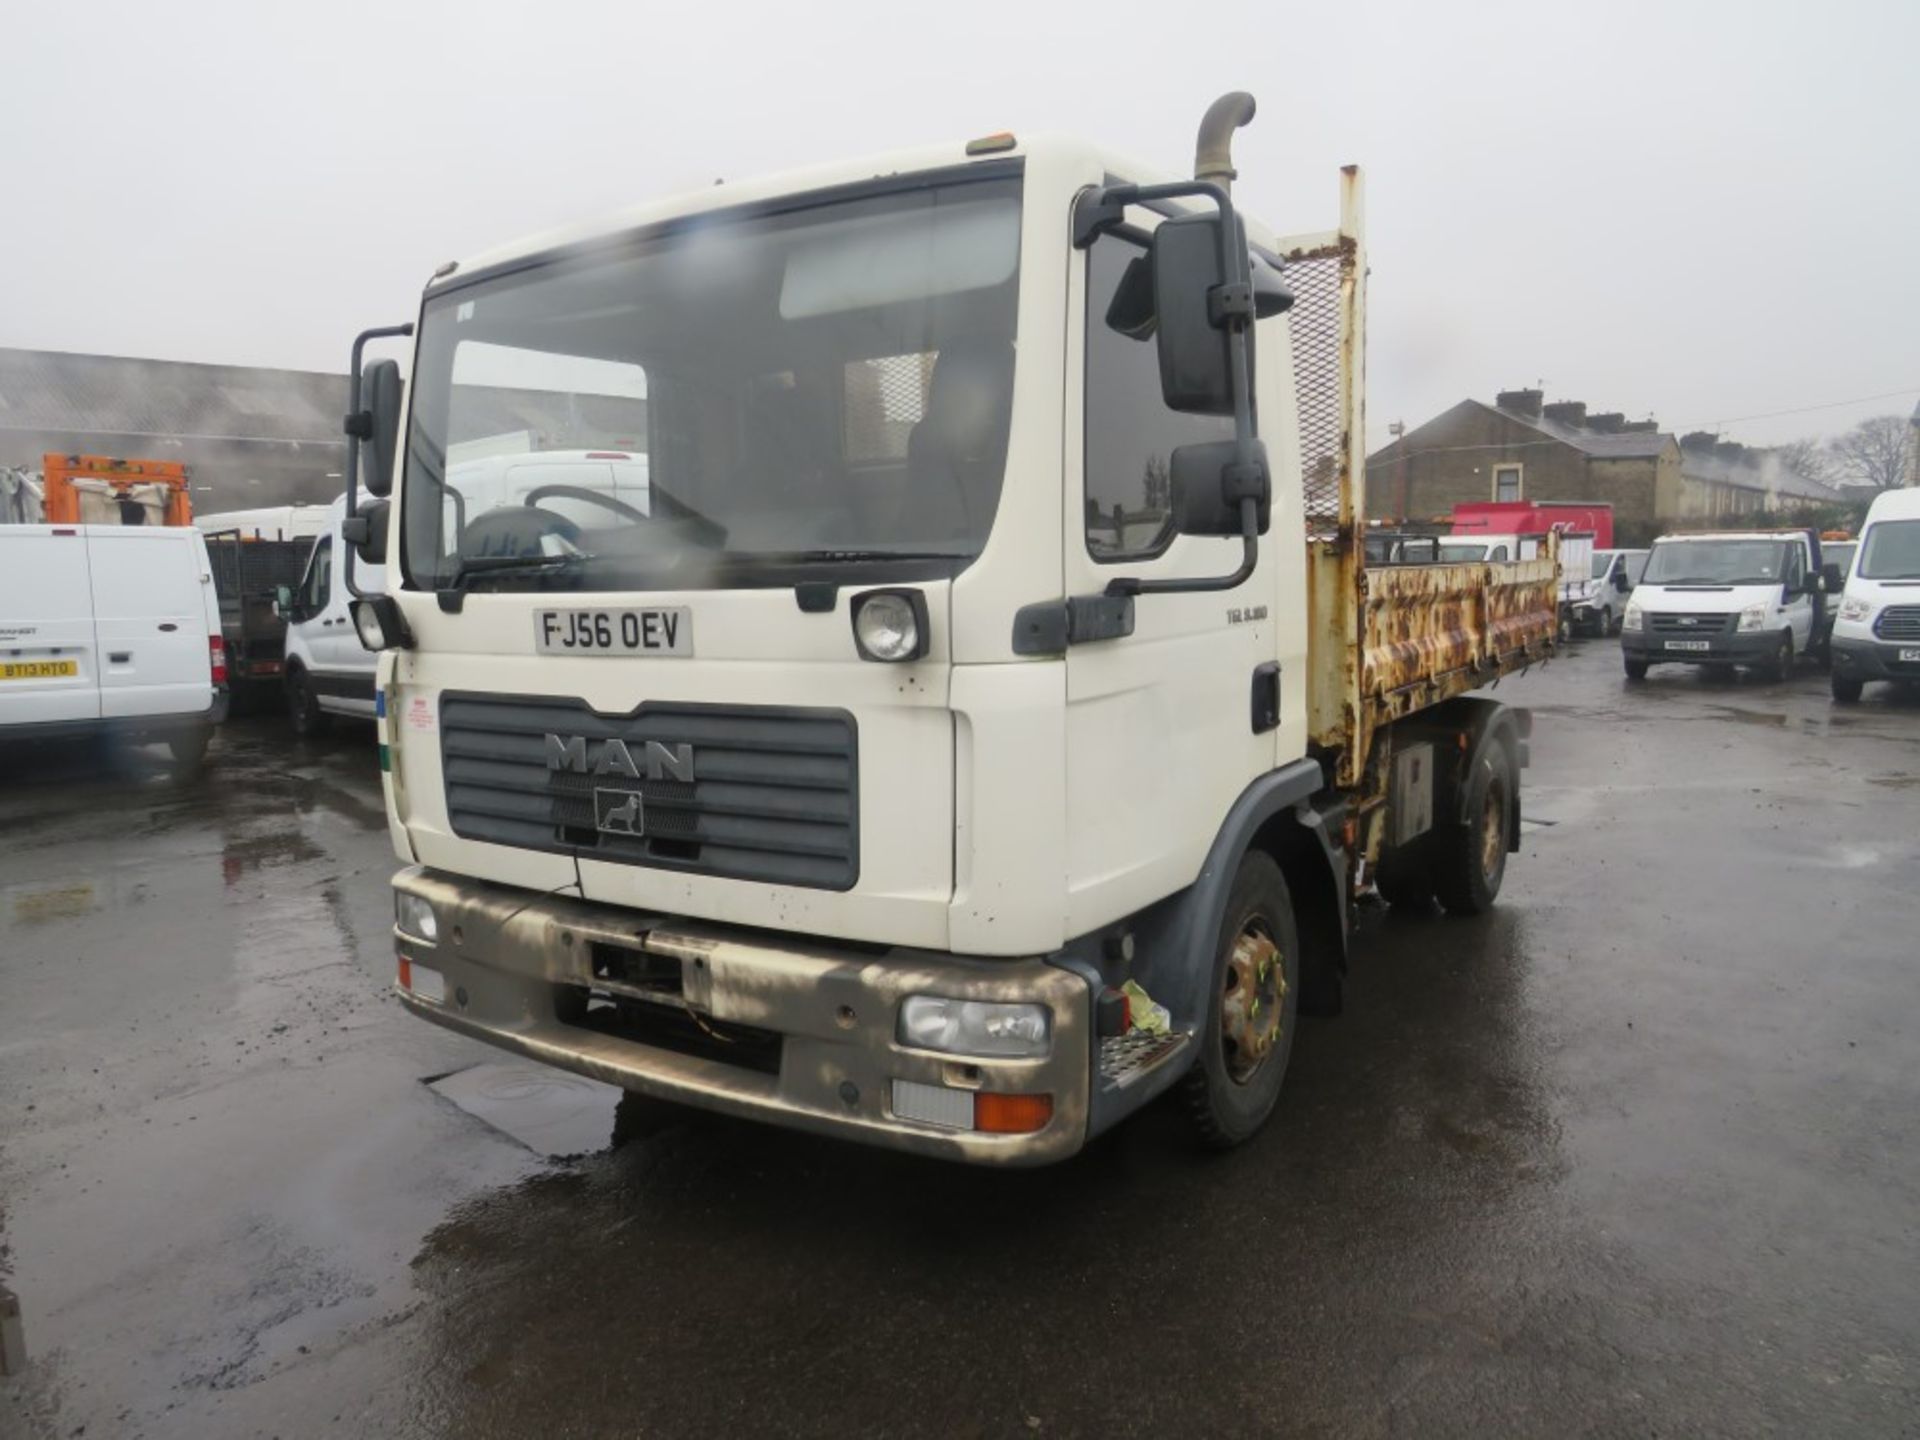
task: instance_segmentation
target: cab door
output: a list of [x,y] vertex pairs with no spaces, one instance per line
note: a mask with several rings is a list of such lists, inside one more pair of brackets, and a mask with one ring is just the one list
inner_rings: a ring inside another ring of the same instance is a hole
[[1789,544],[1784,570],[1780,612],[1787,628],[1791,630],[1796,654],[1804,654],[1811,648],[1816,628],[1816,613],[1814,597],[1807,593],[1806,582],[1811,571],[1807,549],[1802,543]]
[[[1191,883],[1226,813],[1246,785],[1276,764],[1278,728],[1256,728],[1251,712],[1256,685],[1273,686],[1273,666],[1282,660],[1275,556],[1287,515],[1297,528],[1299,508],[1282,504],[1288,449],[1267,436],[1276,482],[1273,523],[1252,578],[1233,591],[1139,595],[1133,601],[1133,632],[1125,637],[1072,644],[1067,651],[1066,759],[1069,935],[1082,934]],[[1063,569],[1068,597],[1099,596],[1116,577],[1199,578],[1230,574],[1242,559],[1240,539],[1177,535],[1171,526],[1170,457],[1176,445],[1232,438],[1232,418],[1174,413],[1162,401],[1155,341],[1131,336],[1108,321],[1117,286],[1146,249],[1125,234],[1105,233],[1072,259],[1069,329],[1077,338],[1069,364]],[[1256,409],[1275,425],[1292,413],[1279,386],[1289,372],[1283,328],[1267,321],[1256,339]],[[1278,685],[1304,685],[1304,665],[1281,666]],[[1158,218],[1136,209],[1127,219],[1144,230]]]

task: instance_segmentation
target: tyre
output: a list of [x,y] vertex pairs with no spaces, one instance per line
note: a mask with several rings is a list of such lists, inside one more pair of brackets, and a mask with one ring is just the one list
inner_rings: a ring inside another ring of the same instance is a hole
[[1375,873],[1375,886],[1382,900],[1397,910],[1431,909],[1434,897],[1433,885],[1426,862],[1424,836],[1422,841],[1383,854]]
[[1830,677],[1831,694],[1835,701],[1845,704],[1857,703],[1862,697],[1865,682],[1856,678],[1846,678],[1836,674]]
[[1647,677],[1649,670],[1649,665],[1648,661],[1629,658],[1625,658],[1624,663],[1624,670],[1627,679],[1631,681],[1642,681]]
[[1757,668],[1767,679],[1775,682],[1787,680],[1792,674],[1795,653],[1791,631],[1782,631],[1771,658],[1762,666]]
[[1561,646],[1565,646],[1572,640],[1574,633],[1574,624],[1570,608],[1564,606],[1559,609],[1556,634],[1556,643]]
[[304,667],[288,671],[286,683],[286,695],[290,725],[295,735],[303,739],[314,738],[324,734],[329,726],[330,718],[318,705],[310,677]]
[[1601,611],[1600,631],[1601,637],[1612,637],[1618,635],[1618,622],[1611,607],[1607,606]]
[[1289,1059],[1298,1009],[1300,962],[1298,933],[1288,888],[1278,865],[1265,853],[1250,852],[1242,859],[1231,888],[1216,944],[1210,1004],[1198,1041],[1201,1053],[1183,1082],[1190,1117],[1201,1141],[1211,1148],[1229,1149],[1254,1135],[1275,1107]]
[[1486,746],[1464,780],[1466,822],[1436,827],[1430,837],[1432,877],[1436,896],[1449,915],[1480,915],[1492,907],[1500,889],[1509,848],[1514,777],[1505,745],[1496,742]]
[[189,774],[198,770],[204,761],[212,736],[211,729],[203,729],[174,736],[168,739],[168,748],[177,770]]

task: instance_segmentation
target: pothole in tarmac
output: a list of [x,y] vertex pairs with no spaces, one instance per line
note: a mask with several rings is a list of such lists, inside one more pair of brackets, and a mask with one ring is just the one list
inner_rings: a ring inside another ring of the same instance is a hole
[[529,1062],[500,1061],[483,1063],[424,1081],[439,1096],[539,1155],[554,1159],[586,1154],[606,1148],[614,1135],[616,1111],[623,1093],[622,1089],[569,1072]]

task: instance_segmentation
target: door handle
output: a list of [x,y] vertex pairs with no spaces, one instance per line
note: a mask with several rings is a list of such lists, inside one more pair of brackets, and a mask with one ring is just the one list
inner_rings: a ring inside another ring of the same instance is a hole
[[109,652],[109,659],[110,663],[119,664],[126,664],[131,662],[132,657],[131,652]]

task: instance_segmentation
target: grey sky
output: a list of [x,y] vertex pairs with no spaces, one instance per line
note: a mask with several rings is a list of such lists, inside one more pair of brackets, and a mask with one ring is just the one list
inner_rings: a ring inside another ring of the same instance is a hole
[[1164,5],[705,4],[280,3],[74,4],[12,7],[0,107],[8,217],[0,227],[0,344],[337,371],[355,329],[411,315],[420,285],[437,262],[667,191],[838,156],[1004,129],[1070,131],[1183,170],[1200,110],[1222,89],[1252,89],[1262,113],[1238,144],[1242,203],[1282,231],[1330,225],[1339,162],[1367,166],[1373,270],[1368,428],[1424,420],[1454,400],[1544,379],[1549,393],[1677,428],[1898,390],[1883,401],[1727,426],[1730,435],[1760,443],[1839,429],[1866,414],[1912,410],[1920,379],[1920,4],[1904,3]]

